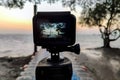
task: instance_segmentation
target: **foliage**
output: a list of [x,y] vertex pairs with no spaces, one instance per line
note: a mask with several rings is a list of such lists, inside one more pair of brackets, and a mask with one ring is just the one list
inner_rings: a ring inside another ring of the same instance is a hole
[[83,18],[84,23],[89,25],[91,26],[95,25],[93,26],[98,26],[101,33],[102,38],[104,42],[104,47],[110,47],[110,41],[114,41],[118,39],[120,36],[120,24],[119,26],[120,22],[120,18],[119,20],[120,16],[120,0],[106,0],[106,1],[102,3],[98,3],[95,5],[96,6],[88,9],[88,13],[87,15],[85,14],[82,15],[82,20]]
[[[84,17],[85,22],[90,25],[102,25],[105,20],[110,20],[108,19],[114,18],[115,21],[116,19],[115,20],[116,14],[117,16],[120,12],[120,0],[106,0],[106,2],[104,2],[101,4],[102,3],[97,3],[95,7],[96,8],[89,8],[88,13],[87,15],[83,15]],[[108,23],[107,26],[110,26],[112,24]],[[115,2],[112,2],[113,1]]]
[[26,0],[1,0],[0,3],[0,5],[11,8],[20,7],[18,8],[23,8],[25,1]]
[[0,0],[0,5],[11,8],[18,8],[22,9],[23,8],[25,3],[27,2],[31,2],[35,4],[39,4],[44,1],[47,1],[49,4],[54,3],[59,0]]
[[40,4],[45,1],[49,4],[56,3],[54,2],[62,1],[60,2],[64,5],[63,6],[69,7],[72,9],[70,10],[75,10],[75,6],[78,5],[79,5],[85,8],[93,5],[100,2],[103,2],[105,0],[0,0],[0,5],[5,6],[11,8],[23,8],[25,3],[27,2],[31,2],[35,4]]

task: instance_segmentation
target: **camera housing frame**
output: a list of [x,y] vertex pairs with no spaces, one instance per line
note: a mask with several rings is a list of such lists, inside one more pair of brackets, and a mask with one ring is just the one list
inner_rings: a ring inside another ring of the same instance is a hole
[[[39,62],[36,68],[36,80],[40,80],[38,79],[45,80],[64,80],[71,80],[73,71],[72,68],[72,63],[69,59],[64,57],[65,58],[60,58],[59,52],[68,51],[73,52],[77,54],[81,53],[80,52],[80,48],[79,44],[73,45],[75,43],[76,39],[76,19],[74,15],[70,14],[70,12],[38,12],[33,18],[33,37],[35,46],[42,46],[42,48],[46,48],[51,54],[51,57],[49,58],[45,58]],[[60,33],[56,30],[59,28]],[[52,30],[53,28],[53,32]],[[52,31],[52,35],[51,33]],[[51,25],[53,26],[50,26]],[[49,27],[51,28],[48,28]]]
[[[76,40],[75,41],[76,37],[76,19],[74,15],[70,14],[70,12],[38,12],[37,15],[36,14],[33,18],[33,30],[34,44],[38,46],[42,46],[44,48],[54,47],[58,47],[58,48],[70,46],[74,44]],[[45,24],[58,24],[61,23],[65,25],[63,26],[65,26],[63,30],[64,34],[60,36],[63,36],[61,37],[53,37],[51,38],[47,37],[43,37],[43,36],[42,32],[41,27],[40,25]]]

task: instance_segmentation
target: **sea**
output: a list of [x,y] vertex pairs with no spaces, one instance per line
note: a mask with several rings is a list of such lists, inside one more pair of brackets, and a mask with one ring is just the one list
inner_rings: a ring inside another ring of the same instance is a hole
[[[15,57],[26,56],[32,54],[33,54],[34,49],[33,36],[32,34],[10,34],[6,33],[8,34],[0,34],[0,57],[6,57],[4,56],[11,57]],[[94,48],[103,46],[103,41],[100,34],[96,33],[98,34],[93,33],[95,34],[89,34],[77,33],[76,36],[76,44],[79,43],[80,45],[81,50],[83,50],[87,48]],[[120,48],[120,39],[116,40],[118,41],[111,42],[111,47]],[[41,48],[39,45],[38,49],[38,51],[40,47]]]

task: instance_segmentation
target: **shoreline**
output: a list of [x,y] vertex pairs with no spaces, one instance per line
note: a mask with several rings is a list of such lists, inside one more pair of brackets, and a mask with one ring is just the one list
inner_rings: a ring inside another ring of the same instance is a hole
[[[95,80],[119,80],[120,78],[120,49],[118,48],[108,48],[110,49],[106,48],[87,48],[83,50],[81,50],[81,54],[79,55],[74,56],[76,57],[76,61],[81,65],[82,65],[86,66],[88,70],[92,76]],[[31,58],[31,55],[27,56],[19,57],[0,57],[0,80],[15,80],[19,75],[20,77],[20,73],[23,71],[22,67],[30,62]],[[114,54],[115,53],[117,54]]]

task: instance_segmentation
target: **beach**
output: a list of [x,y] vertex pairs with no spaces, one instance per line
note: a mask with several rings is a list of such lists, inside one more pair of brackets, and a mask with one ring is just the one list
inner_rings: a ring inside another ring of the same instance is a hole
[[23,71],[23,67],[26,63],[27,65],[31,59],[31,56],[28,56],[24,57],[1,57],[0,60],[0,80],[16,80],[17,77],[20,76],[20,72]]
[[91,48],[87,49],[82,52],[81,53],[79,56],[78,55],[76,61],[80,63],[81,65],[85,65],[91,73],[95,80],[120,80],[120,49],[116,48]]
[[[102,41],[99,34],[95,34],[87,35],[81,34],[83,35],[77,35],[77,43],[79,43],[81,46],[81,51],[80,55],[75,55],[77,54],[72,55],[71,53],[71,55],[75,57],[76,58],[74,58],[79,65],[82,66],[82,65],[86,67],[89,73],[94,79],[95,80],[119,80],[120,78],[120,43],[119,45],[120,40],[117,41],[111,44],[112,48],[102,48]],[[20,76],[20,72],[24,71],[23,66],[29,63],[31,59],[31,56],[33,52],[33,47],[32,36],[30,35],[16,35],[16,38],[15,35],[7,35],[2,36],[4,35],[0,36],[0,43],[5,45],[3,46],[0,45],[1,50],[0,51],[0,80],[16,80],[17,77]],[[7,39],[9,38],[9,40]],[[94,46],[93,44],[94,42]],[[68,57],[69,59],[69,56]]]
[[[88,48],[90,49],[82,50],[82,51],[80,55],[71,55],[74,56],[77,63],[81,66],[85,66],[87,69],[89,73],[92,77],[95,80],[119,80],[120,78],[120,49],[112,48],[114,49],[95,48],[97,49]],[[24,70],[23,67],[25,65],[29,63],[31,59],[31,56],[28,56],[24,57],[4,57],[0,58],[0,80],[16,80],[16,78],[20,76],[20,73]]]

